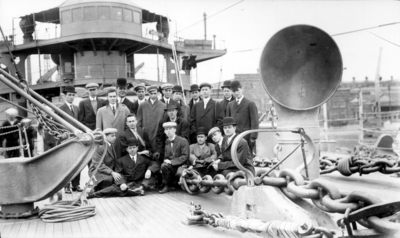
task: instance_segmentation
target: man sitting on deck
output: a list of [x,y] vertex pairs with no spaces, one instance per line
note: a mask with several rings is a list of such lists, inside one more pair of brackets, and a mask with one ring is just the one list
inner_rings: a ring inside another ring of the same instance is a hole
[[165,129],[165,133],[168,138],[165,145],[165,153],[164,160],[161,166],[161,170],[163,182],[165,185],[163,189],[158,192],[165,193],[169,191],[171,186],[172,186],[176,179],[176,174],[178,169],[181,165],[185,164],[188,159],[189,155],[189,144],[187,140],[181,137],[176,135],[176,126],[177,126],[176,122],[166,122],[162,125]]
[[219,128],[217,127],[212,127],[208,133],[208,137],[210,137],[213,141],[215,144],[215,149],[217,154],[217,158],[221,155],[221,151],[223,138],[222,134]]
[[[226,177],[230,173],[240,171],[235,165],[232,160],[231,153],[231,146],[237,135],[235,132],[236,130],[236,123],[233,117],[225,117],[223,120],[223,127],[225,135],[222,142],[221,154],[218,158],[213,164],[214,169]],[[252,164],[252,158],[250,152],[249,147],[246,141],[242,137],[238,143],[237,152],[237,156],[239,161],[242,165],[253,173],[254,176],[255,170]]]
[[215,145],[211,143],[206,142],[207,135],[206,137],[206,132],[204,127],[200,127],[197,131],[197,143],[190,145],[190,150],[189,165],[192,165],[195,170],[200,173],[202,177],[207,174],[213,177],[216,173],[214,169],[209,165],[217,159],[217,154],[215,150]]

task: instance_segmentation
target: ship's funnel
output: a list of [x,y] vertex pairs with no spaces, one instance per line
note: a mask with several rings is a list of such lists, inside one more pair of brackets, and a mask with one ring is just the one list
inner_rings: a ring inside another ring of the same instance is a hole
[[342,61],[340,52],[338,47],[331,37],[323,31],[315,27],[306,25],[296,25],[282,29],[271,38],[266,45],[262,53],[260,65],[261,74],[265,88],[273,100],[283,106],[295,110],[308,110],[319,106],[325,102],[333,95],[340,84],[342,73]]
[[[332,38],[325,32],[315,27],[307,25],[295,25],[283,29],[276,33],[267,43],[262,53],[260,64],[260,69],[263,83],[267,92],[275,103],[275,106],[278,117],[278,127],[282,128],[289,127],[303,127],[308,135],[314,140],[317,148],[319,148],[319,143],[320,134],[318,118],[319,107],[329,99],[335,92],[340,84],[343,69],[341,55],[338,47]],[[280,133],[277,139],[278,143],[282,146],[282,158],[291,152],[299,143],[299,138],[291,134]],[[292,155],[296,158],[283,162],[283,167],[295,168],[303,162],[302,157],[302,153],[299,151]],[[316,178],[319,174],[318,159],[318,152],[316,157],[309,169],[311,178]]]

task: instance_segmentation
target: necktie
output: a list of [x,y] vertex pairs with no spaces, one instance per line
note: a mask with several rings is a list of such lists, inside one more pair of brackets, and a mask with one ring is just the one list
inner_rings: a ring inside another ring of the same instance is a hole
[[74,112],[73,107],[74,106],[70,105],[70,108],[73,116],[75,116]]
[[112,109],[114,116],[115,114],[115,107],[113,105]]
[[240,100],[238,100],[240,99],[236,100],[238,106],[240,104]]
[[97,100],[91,100],[91,103],[94,113],[97,114]]
[[173,146],[174,140],[170,141],[171,143],[171,148],[173,148]]

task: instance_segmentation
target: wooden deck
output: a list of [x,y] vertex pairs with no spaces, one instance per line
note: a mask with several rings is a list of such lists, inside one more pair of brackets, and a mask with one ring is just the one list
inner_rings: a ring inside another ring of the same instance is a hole
[[[191,196],[181,191],[175,191],[160,195],[155,191],[147,193],[145,196],[135,197],[113,198],[98,198],[89,200],[92,204],[96,205],[97,215],[91,218],[79,221],[58,223],[47,223],[43,222],[39,219],[25,220],[7,220],[0,222],[0,237],[36,237],[40,238],[45,237],[248,237],[254,236],[252,234],[218,228],[214,228],[206,225],[202,226],[189,226],[182,224],[189,212],[189,202],[193,199],[197,203],[201,203],[206,210],[213,212],[224,212],[229,211],[231,198],[225,195],[216,195],[212,193],[195,196]],[[77,192],[70,195],[64,195],[64,200],[71,200],[77,197]],[[46,200],[34,205],[42,206],[50,201]],[[212,208],[219,208],[217,211]],[[210,206],[204,206],[205,204],[209,204]]]

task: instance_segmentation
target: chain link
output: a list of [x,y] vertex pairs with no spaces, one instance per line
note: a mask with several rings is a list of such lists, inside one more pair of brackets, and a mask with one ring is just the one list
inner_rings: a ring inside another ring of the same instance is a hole
[[6,135],[9,134],[16,132],[17,132],[20,130],[18,129],[15,130],[3,133],[0,134],[0,136]]
[[11,128],[18,127],[18,125],[13,125],[9,126],[4,126],[0,127],[0,129],[7,129]]
[[26,149],[27,146],[25,145],[21,145],[23,146],[17,146],[4,148],[0,148],[0,151],[7,151],[16,150],[21,148]]

